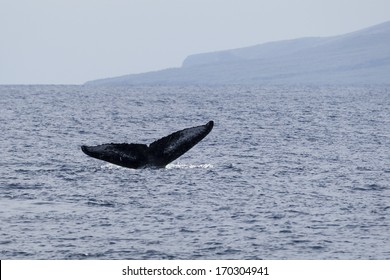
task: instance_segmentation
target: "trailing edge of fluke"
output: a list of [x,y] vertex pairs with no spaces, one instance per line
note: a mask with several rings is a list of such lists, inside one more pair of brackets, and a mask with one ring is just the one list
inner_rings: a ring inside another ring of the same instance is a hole
[[173,133],[154,142],[149,145],[143,144],[112,143],[93,146],[81,146],[82,151],[86,154],[94,158],[125,167],[135,169],[148,167],[161,168],[165,167],[166,165],[175,160],[192,148],[210,133],[214,125],[214,121],[209,121],[207,124],[184,129]]

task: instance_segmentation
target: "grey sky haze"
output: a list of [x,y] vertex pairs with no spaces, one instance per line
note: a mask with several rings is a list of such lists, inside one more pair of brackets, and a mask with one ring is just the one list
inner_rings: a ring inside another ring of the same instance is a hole
[[145,72],[180,66],[186,55],[249,46],[265,42],[311,36],[328,36],[346,33],[390,20],[390,0],[225,0],[0,0],[0,84],[78,84],[90,80],[128,74]]

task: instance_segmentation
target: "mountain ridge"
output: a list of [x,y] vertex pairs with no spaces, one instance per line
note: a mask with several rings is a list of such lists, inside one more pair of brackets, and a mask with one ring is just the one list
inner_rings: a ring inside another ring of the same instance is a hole
[[202,84],[209,85],[232,84],[365,84],[390,84],[390,21],[384,23],[341,35],[326,37],[309,37],[265,43],[249,47],[190,55],[183,62],[182,67],[137,74],[126,75],[118,77],[97,80],[85,83],[89,85],[165,85]]

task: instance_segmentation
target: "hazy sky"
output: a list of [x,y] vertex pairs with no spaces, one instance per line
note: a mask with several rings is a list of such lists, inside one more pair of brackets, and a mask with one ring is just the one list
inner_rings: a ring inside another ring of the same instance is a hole
[[250,46],[264,42],[310,36],[323,36],[336,35],[356,30],[390,20],[390,0],[385,0],[0,0],[0,84],[77,84],[94,79],[149,71],[180,66],[187,55],[204,52]]

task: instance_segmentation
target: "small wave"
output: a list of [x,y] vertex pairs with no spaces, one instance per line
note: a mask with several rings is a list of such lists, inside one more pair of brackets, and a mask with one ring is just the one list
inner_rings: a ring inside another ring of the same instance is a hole
[[[179,163],[175,164],[168,164],[166,167],[166,169],[190,169],[197,168],[206,169],[210,169],[214,167],[212,164],[200,164],[196,165],[190,164],[184,164]],[[105,170],[118,170],[123,169],[130,170],[134,170],[136,169],[127,168],[109,163],[100,166],[100,169]]]
[[[138,169],[134,169],[121,166],[109,163],[108,163],[100,166],[100,170],[107,171],[127,171],[127,172],[131,171],[135,171]],[[95,172],[99,171],[99,169],[96,169]]]
[[65,259],[75,260],[90,259],[95,259],[104,257],[104,253],[71,253],[66,256]]
[[386,189],[386,187],[381,185],[375,184],[367,184],[369,185],[365,185],[361,187],[355,187],[354,190],[363,191],[381,191]]
[[213,168],[213,165],[211,164],[198,164],[200,165],[184,164],[178,163],[176,164],[168,164],[166,167],[166,169],[192,169],[196,168],[207,169]]
[[116,165],[109,163],[102,165],[99,167],[104,170],[122,169],[125,168],[118,165]]
[[93,206],[112,207],[115,207],[115,203],[113,202],[108,201],[104,200],[88,199],[90,200],[87,203],[88,205]]

